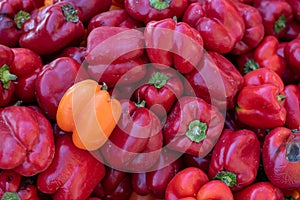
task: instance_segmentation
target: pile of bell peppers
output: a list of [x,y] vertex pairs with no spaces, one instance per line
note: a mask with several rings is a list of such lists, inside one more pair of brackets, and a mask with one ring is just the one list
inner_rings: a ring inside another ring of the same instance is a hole
[[0,200],[206,200],[210,199],[227,200],[300,200],[300,0],[71,0],[0,0]]

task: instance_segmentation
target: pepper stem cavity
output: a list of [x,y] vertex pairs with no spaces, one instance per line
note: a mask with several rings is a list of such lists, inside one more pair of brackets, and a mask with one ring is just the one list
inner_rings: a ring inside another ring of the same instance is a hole
[[108,87],[106,83],[104,81],[101,87],[101,90],[106,90],[107,92],[108,88]]
[[300,159],[300,144],[296,142],[292,142],[288,144],[286,148],[286,159],[290,162],[298,162]]
[[196,143],[200,142],[206,138],[206,133],[207,127],[206,123],[200,122],[199,120],[195,120],[191,122],[190,121],[188,128],[189,129],[185,134],[189,139]]
[[277,95],[277,99],[279,103],[280,102],[286,99],[286,96],[281,94]]
[[169,79],[169,77],[162,73],[158,72],[156,72],[150,79],[148,82],[148,83],[153,85],[158,89],[162,88],[165,85]]
[[19,195],[15,192],[5,192],[1,199],[2,200],[20,200],[20,199]]
[[286,26],[287,21],[286,17],[282,14],[277,20],[274,25],[274,29],[275,33],[278,33],[282,31]]
[[171,0],[149,0],[150,6],[158,10],[162,10],[168,8],[170,5]]
[[3,86],[3,88],[8,89],[9,89],[10,83],[10,81],[18,79],[17,78],[17,76],[13,74],[11,74],[9,70],[9,66],[5,64],[0,68],[0,81],[2,82]]
[[232,187],[236,185],[237,181],[237,175],[231,172],[226,171],[222,171],[218,173],[217,173],[215,177],[214,178],[214,179],[219,180],[220,180],[226,184],[227,186]]
[[79,21],[78,10],[73,6],[69,4],[64,4],[66,5],[62,5],[62,9],[63,15],[64,15],[66,20],[69,22],[77,23]]
[[250,59],[245,63],[244,68],[244,74],[246,74],[259,68],[259,67],[258,63],[253,60],[254,59]]
[[15,22],[18,29],[21,29],[23,24],[24,24],[24,22],[30,18],[30,14],[26,12],[21,10],[21,11],[18,12],[14,17],[14,22]]

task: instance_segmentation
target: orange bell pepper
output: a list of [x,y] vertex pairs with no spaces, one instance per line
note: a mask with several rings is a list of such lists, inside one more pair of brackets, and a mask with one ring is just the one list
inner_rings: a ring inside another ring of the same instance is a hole
[[73,132],[72,138],[74,143],[78,148],[92,151],[101,147],[107,140],[119,120],[122,110],[120,102],[115,99],[111,99],[109,94],[104,85],[100,85],[94,80],[87,79],[79,82],[70,87],[66,92],[59,103],[56,118],[58,126],[63,130],[69,132]]

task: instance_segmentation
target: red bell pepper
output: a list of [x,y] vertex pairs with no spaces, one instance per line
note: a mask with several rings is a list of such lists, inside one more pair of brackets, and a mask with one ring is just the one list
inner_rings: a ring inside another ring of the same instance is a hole
[[35,84],[36,78],[38,74],[41,70],[43,66],[42,60],[40,56],[32,50],[24,48],[12,48],[13,51],[15,56],[14,57],[14,61],[10,69],[11,73],[17,76],[17,78],[14,82],[15,86],[15,93],[18,98],[24,102],[34,102],[36,101],[35,92]]
[[178,18],[176,19],[181,19],[182,16],[188,5],[188,0],[168,0],[164,1],[158,0],[138,0],[140,1],[132,0],[126,0],[124,1],[125,5],[125,9],[133,18],[146,23],[156,20],[161,20],[167,18],[171,18],[175,16]]
[[106,166],[106,172],[104,177],[96,186],[93,191],[92,195],[98,197],[102,199],[109,199],[113,200],[114,199],[123,200],[127,200],[131,194],[133,190],[131,183],[131,177],[130,173],[129,173],[112,168]]
[[277,187],[272,184],[273,183],[267,182],[257,182],[239,191],[234,194],[234,199],[237,200],[253,200],[262,199],[275,200],[284,199],[284,196],[281,190]]
[[64,49],[63,49],[56,58],[63,57],[70,57],[77,61],[80,64],[82,64],[85,58],[86,48],[87,47],[68,47]]
[[81,11],[82,15],[82,22],[87,25],[92,18],[93,17],[98,14],[103,12],[108,11],[112,3],[112,0],[89,0],[88,2],[85,0],[54,0],[53,2],[54,4],[58,2],[70,2],[72,3]]
[[217,108],[214,107],[207,103],[203,100],[197,97],[184,96],[178,100],[170,112],[163,127],[164,141],[168,148],[184,153],[187,153],[196,156],[200,157],[204,157],[211,151],[218,139],[222,131],[224,124],[224,120],[222,115]]
[[19,43],[21,47],[30,49],[41,55],[51,54],[62,49],[67,46],[76,45],[80,43],[83,39],[85,31],[84,32],[84,27],[81,21],[81,14],[78,9],[73,3],[69,2],[58,2],[58,3],[48,6],[41,10],[37,12],[26,21],[23,25],[22,30],[22,34],[20,38]]
[[[82,80],[87,79],[88,77],[86,70],[77,62],[73,59],[69,57],[61,57],[54,60],[50,63],[44,66],[42,70],[38,75],[36,79],[35,85],[35,89],[36,99],[38,104],[45,113],[50,119],[55,120],[59,102],[67,90],[76,82]],[[55,82],[52,81],[55,80]]]
[[52,162],[54,154],[54,142],[51,124],[43,115],[24,106],[9,106],[11,107],[6,107],[0,111],[0,132],[2,138],[0,148],[0,169],[11,169],[24,176],[32,176],[46,170]]
[[279,76],[282,76],[284,71],[286,67],[284,60],[284,59],[277,54],[277,51],[279,47],[279,43],[278,39],[274,36],[266,36],[263,40],[256,48],[254,51],[253,58],[254,56],[254,61],[258,64],[260,68],[267,68],[271,69],[276,72]]
[[297,38],[291,41],[285,46],[284,51],[284,56],[286,60],[288,65],[295,73],[299,73],[300,71],[300,38]]
[[207,174],[208,174],[209,166],[212,155],[210,151],[210,153],[204,157],[193,156],[189,154],[184,154],[183,157],[183,162],[186,168],[187,167],[195,167],[200,169],[206,173]]
[[15,87],[12,81],[17,79],[17,77],[13,74],[10,73],[10,67],[12,64],[14,60],[14,54],[12,50],[8,47],[3,45],[0,45],[0,107],[3,107],[7,105],[11,100],[14,94]]
[[254,182],[257,175],[259,165],[260,155],[260,143],[256,135],[253,131],[242,129],[235,131],[227,129],[224,129],[220,138],[213,149],[211,161],[209,167],[209,172],[208,174],[210,179],[214,179],[221,180],[229,186],[231,190],[236,191],[241,189],[249,185]]
[[293,12],[294,19],[298,21],[296,22],[300,22],[300,4],[298,0],[284,0],[288,3],[289,3],[292,8]]
[[163,144],[162,127],[160,120],[154,113],[147,108],[143,107],[143,102],[135,103],[129,100],[121,100],[122,110],[122,114],[115,129],[113,131],[108,140],[100,149],[101,152],[107,164],[119,170],[123,170],[133,172],[144,172],[151,169],[155,165],[159,158],[160,152]]
[[253,6],[242,3],[236,2],[235,5],[237,9],[241,15],[244,21],[245,25],[245,32],[243,38],[239,41],[237,41],[230,53],[240,55],[248,52],[255,48],[262,40],[264,36],[264,27],[262,23],[262,18],[258,10],[254,7]]
[[254,7],[256,7],[260,13],[262,17],[265,31],[265,35],[271,35],[276,37],[279,38],[283,36],[287,30],[288,24],[292,22],[293,20],[293,13],[292,8],[289,3],[279,0],[256,0],[258,1],[254,1]]
[[[236,102],[236,98],[237,92],[241,89],[243,82],[243,78],[239,71],[236,68],[230,61],[220,54],[216,52],[208,52],[203,55],[203,58],[198,69],[193,70],[191,73],[184,75],[187,82],[185,85],[185,89],[189,95],[196,96],[203,99],[207,102],[221,109],[229,109],[233,108]],[[236,84],[231,84],[234,82]]]
[[40,191],[44,193],[52,195],[53,200],[69,199],[78,200],[87,199],[90,195],[97,184],[101,181],[105,174],[105,168],[101,161],[97,160],[90,152],[80,149],[74,146],[72,139],[70,134],[65,134],[63,135],[59,135],[56,139],[55,155],[53,161],[49,167],[43,172],[38,175],[37,180],[37,186]]
[[244,35],[245,31],[245,24],[243,18],[237,9],[232,1],[228,0],[212,0],[196,3],[190,4],[184,14],[183,21],[189,24],[197,29],[200,33],[203,39],[205,49],[211,51],[215,51],[219,53],[227,53],[231,51],[236,43],[242,39]]
[[162,65],[161,68],[173,66],[180,72],[184,74],[188,73],[197,68],[200,62],[202,57],[203,45],[203,41],[201,36],[197,30],[191,27],[187,23],[181,22],[177,23],[176,21],[170,18],[168,18],[158,21],[154,21],[147,23],[144,33],[146,49],[149,58],[152,63],[156,63]]
[[300,23],[296,21],[292,21],[288,26],[287,31],[286,31],[284,36],[281,38],[279,38],[285,41],[290,41],[298,37],[299,39],[300,35]]
[[229,187],[224,183],[222,181],[216,180],[209,181],[208,177],[203,171],[197,168],[193,167],[189,167],[184,169],[177,173],[169,183],[166,190],[166,200],[201,200],[210,199],[229,200],[233,200],[233,195]]
[[143,27],[143,23],[134,19],[127,13],[125,9],[120,9],[122,10],[112,10],[95,15],[90,21],[88,25],[87,32],[90,33],[94,28],[102,26],[113,26],[118,27],[135,28],[133,29]]
[[9,47],[17,47],[19,44],[19,39],[22,33],[21,29],[24,22],[30,18],[30,13],[37,9],[37,7],[34,1],[35,0],[2,0],[0,3],[0,17],[1,21],[0,26],[0,43]]
[[286,117],[286,121],[285,126],[291,129],[300,129],[300,89],[299,85],[291,84],[286,86],[285,85],[284,93],[285,91],[286,99],[285,106],[287,113]]
[[280,188],[287,189],[299,188],[300,186],[300,135],[298,130],[291,130],[287,128],[283,127],[277,127],[269,132],[265,139],[262,152],[262,156],[264,168],[267,176],[270,181],[276,186]]
[[157,69],[154,67],[149,67],[147,71],[146,77],[144,78],[145,82],[138,87],[134,93],[134,101],[146,101],[146,107],[150,109],[160,118],[166,117],[171,108],[177,99],[183,94],[184,88],[183,84],[181,80],[181,77],[178,72],[170,68],[162,70]]
[[260,128],[264,129],[273,128],[284,125],[286,118],[286,110],[284,107],[285,100],[284,91],[284,85],[280,77],[273,71],[269,69],[265,68],[259,68],[259,69],[252,71],[248,73],[244,76],[244,86],[239,92],[237,99],[237,104],[235,110],[239,121],[251,127],[256,128]]

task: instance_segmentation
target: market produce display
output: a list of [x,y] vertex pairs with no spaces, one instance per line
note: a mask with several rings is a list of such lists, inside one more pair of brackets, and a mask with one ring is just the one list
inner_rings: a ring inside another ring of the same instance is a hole
[[0,0],[0,200],[206,200],[210,199],[227,200],[300,200],[300,0]]

